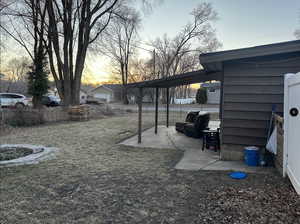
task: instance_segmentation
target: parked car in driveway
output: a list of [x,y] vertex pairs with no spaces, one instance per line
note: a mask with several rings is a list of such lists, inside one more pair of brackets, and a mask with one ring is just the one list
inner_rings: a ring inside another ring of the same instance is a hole
[[28,100],[24,95],[13,93],[0,93],[0,103],[1,107],[14,107],[21,108],[27,106],[28,106]]
[[44,105],[48,107],[51,107],[60,106],[61,101],[60,98],[52,95],[47,95],[42,97],[42,102],[41,100],[42,105]]

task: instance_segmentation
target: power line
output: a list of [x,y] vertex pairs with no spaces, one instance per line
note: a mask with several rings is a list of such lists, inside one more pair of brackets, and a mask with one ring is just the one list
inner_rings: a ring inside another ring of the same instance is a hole
[[138,46],[134,44],[132,44],[130,45],[136,48],[144,50],[149,52],[153,52],[153,50],[146,49],[142,47]]
[[[132,47],[147,51],[152,53],[153,52],[157,49],[156,47],[150,44],[144,43],[140,41],[136,40],[135,42],[139,43],[140,44],[149,46],[153,48],[153,50],[150,50],[145,48],[141,46],[136,44],[132,44],[132,43],[130,44]],[[197,52],[201,53],[202,51],[198,49],[190,49],[192,50],[180,51],[177,53],[179,54],[191,52]],[[105,34],[109,36],[110,36],[111,39],[116,42],[120,42],[119,41],[115,39],[115,38],[112,34],[108,33]]]

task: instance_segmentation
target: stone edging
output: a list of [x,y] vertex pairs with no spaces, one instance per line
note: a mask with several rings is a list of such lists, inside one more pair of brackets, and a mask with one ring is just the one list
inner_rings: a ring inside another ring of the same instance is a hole
[[32,164],[36,164],[42,161],[50,159],[55,158],[55,154],[58,150],[58,148],[41,146],[36,145],[22,144],[2,144],[1,146],[0,144],[0,149],[5,147],[22,148],[28,148],[34,151],[33,152],[33,153],[29,155],[15,159],[12,160],[0,161],[0,167],[9,166],[14,166]]

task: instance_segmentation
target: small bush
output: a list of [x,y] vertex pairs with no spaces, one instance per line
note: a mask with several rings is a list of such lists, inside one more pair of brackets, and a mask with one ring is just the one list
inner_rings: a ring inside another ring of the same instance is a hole
[[206,104],[207,102],[207,92],[205,88],[199,88],[197,91],[196,98],[196,102],[199,104]]
[[45,122],[44,120],[42,111],[38,110],[31,110],[21,109],[17,109],[13,111],[13,115],[8,121],[7,119],[7,124],[14,127],[32,126],[37,125],[44,124]]

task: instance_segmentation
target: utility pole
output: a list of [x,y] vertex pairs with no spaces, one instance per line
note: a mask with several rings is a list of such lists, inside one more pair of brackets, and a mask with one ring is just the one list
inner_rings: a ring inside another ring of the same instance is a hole
[[156,52],[154,48],[153,53],[153,72],[155,78],[156,76]]
[[[4,119],[3,118],[3,114],[1,100],[0,98],[0,126],[1,126]],[[0,73],[0,93],[1,91],[1,79],[4,75]]]
[[[1,86],[3,85],[1,85],[2,83],[1,84],[2,80],[3,76],[4,78],[4,74],[0,73],[0,93],[2,90]],[[0,72],[1,70],[1,59],[0,60]],[[0,100],[0,106],[1,104],[1,98]],[[1,53],[0,56],[1,57]]]

